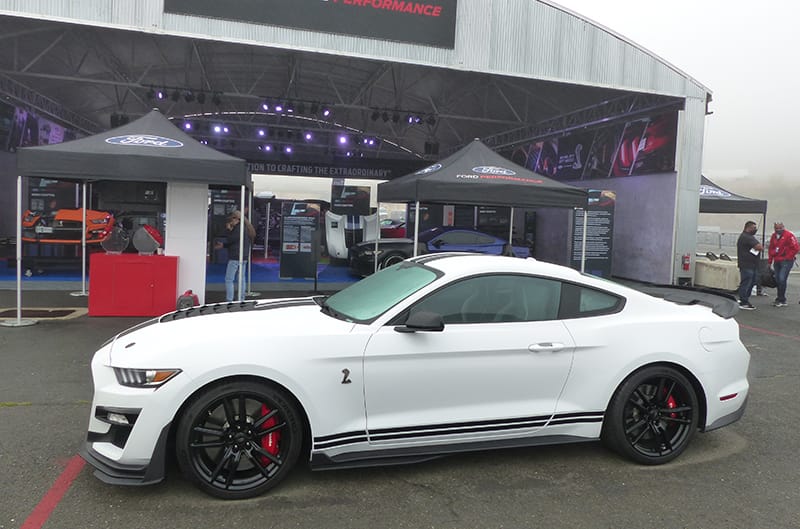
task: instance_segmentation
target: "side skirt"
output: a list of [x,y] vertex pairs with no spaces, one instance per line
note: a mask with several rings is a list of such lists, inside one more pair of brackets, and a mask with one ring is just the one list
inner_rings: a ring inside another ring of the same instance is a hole
[[488,450],[503,449],[597,441],[597,438],[589,438],[565,435],[556,435],[530,438],[478,442],[443,444],[343,453],[332,457],[320,452],[312,452],[310,464],[312,470],[323,470],[342,469],[419,463],[453,454]]

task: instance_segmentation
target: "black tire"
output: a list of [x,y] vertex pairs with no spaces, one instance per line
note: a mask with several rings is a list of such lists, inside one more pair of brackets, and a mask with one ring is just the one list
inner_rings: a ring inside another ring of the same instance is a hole
[[620,454],[641,464],[654,465],[666,463],[677,457],[686,449],[697,430],[699,411],[698,397],[690,381],[676,369],[664,366],[652,366],[635,373],[622,384],[612,399],[606,413],[602,436],[605,443]]
[[388,254],[382,258],[379,262],[378,269],[383,269],[403,261],[408,257],[403,254],[397,252],[393,252]]
[[210,388],[199,396],[187,407],[178,420],[176,434],[176,450],[178,463],[184,475],[204,492],[223,499],[242,499],[258,496],[272,488],[285,478],[297,460],[302,444],[302,427],[300,415],[290,400],[279,390],[269,385],[251,381],[231,381]]

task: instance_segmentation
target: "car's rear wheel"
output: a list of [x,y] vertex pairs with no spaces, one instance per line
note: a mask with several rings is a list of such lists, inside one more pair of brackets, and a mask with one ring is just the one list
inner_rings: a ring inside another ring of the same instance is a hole
[[176,448],[178,463],[184,475],[207,493],[223,499],[240,499],[258,496],[278,484],[288,473],[298,458],[302,442],[302,427],[299,413],[283,392],[269,385],[250,381],[231,381],[211,388],[200,395],[189,405],[179,419],[176,432]]
[[405,255],[398,253],[390,253],[382,258],[379,262],[379,269],[383,269],[403,261],[406,257]]
[[697,395],[690,381],[676,369],[663,366],[653,366],[635,373],[622,384],[612,399],[607,411],[603,431],[603,440],[619,453],[639,463],[653,465],[665,463],[675,458],[685,450],[697,430],[699,409]]

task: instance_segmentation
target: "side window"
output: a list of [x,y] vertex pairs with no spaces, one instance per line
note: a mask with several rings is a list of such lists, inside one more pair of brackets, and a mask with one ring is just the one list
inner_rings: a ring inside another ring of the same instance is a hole
[[515,275],[492,275],[472,278],[464,280],[433,293],[410,309],[410,313],[423,311],[441,314],[445,324],[537,321],[552,320],[558,317],[561,293],[561,283],[547,279]]
[[494,238],[490,236],[482,234],[475,234],[475,244],[486,245],[490,245],[496,242]]
[[624,305],[624,299],[612,294],[603,291],[571,284],[564,284],[564,297],[561,309],[560,318],[565,319],[595,316],[614,313],[620,310]]

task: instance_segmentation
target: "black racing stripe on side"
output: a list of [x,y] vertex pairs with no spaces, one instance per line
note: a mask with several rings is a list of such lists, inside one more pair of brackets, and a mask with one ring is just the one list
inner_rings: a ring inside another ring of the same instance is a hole
[[557,414],[553,416],[553,419],[571,418],[584,417],[593,417],[600,416],[600,417],[604,416],[605,411],[596,411],[594,412],[585,412],[563,413]]
[[586,417],[588,418],[566,419],[555,419],[549,422],[547,426],[556,425],[570,424],[587,423],[593,423],[602,422],[603,418],[601,417]]
[[543,421],[550,419],[550,415],[538,416],[487,420],[458,423],[452,423],[428,425],[402,427],[371,430],[369,434],[374,435],[389,434],[403,432],[413,432],[425,430],[430,430],[457,429],[474,427],[489,426],[512,425],[516,423],[525,423]]
[[323,442],[345,438],[361,436],[365,436],[367,431],[353,431],[351,432],[346,432],[316,437],[314,439],[314,443]]
[[491,432],[502,432],[520,429],[525,429],[544,426],[547,421],[536,421],[538,422],[519,423],[502,426],[493,426],[473,427],[457,429],[444,429],[425,431],[410,432],[405,434],[401,433],[389,434],[374,434],[369,437],[375,440],[382,440],[409,439],[445,435],[452,435],[466,433]]
[[366,435],[363,435],[359,437],[353,437],[345,438],[338,440],[329,441],[325,442],[320,442],[314,441],[314,449],[326,449],[358,443],[364,443],[369,441]]

